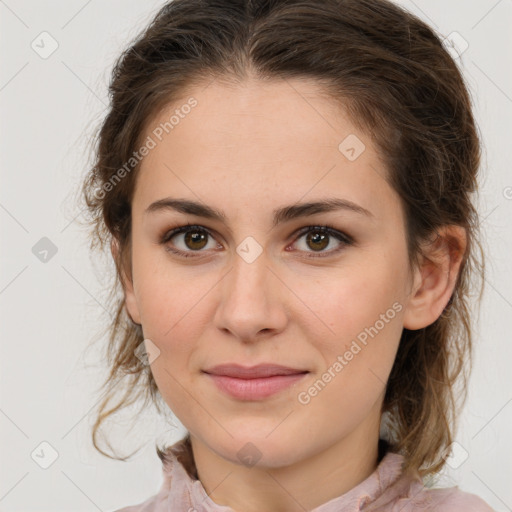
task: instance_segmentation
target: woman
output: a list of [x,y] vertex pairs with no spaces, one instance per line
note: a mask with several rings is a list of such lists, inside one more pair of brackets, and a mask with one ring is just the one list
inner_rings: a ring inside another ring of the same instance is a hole
[[157,496],[121,511],[291,511],[492,510],[481,498],[456,488],[432,489],[432,481],[450,454],[459,411],[455,383],[466,379],[472,341],[468,297],[470,278],[484,270],[478,256],[478,218],[471,195],[476,191],[480,147],[469,95],[456,64],[431,29],[415,17],[386,0],[177,0],[167,3],[116,64],[110,86],[111,106],[99,133],[95,165],[83,188],[96,240],[110,247],[117,271],[117,315],[110,334],[111,370],[93,436],[95,442],[103,420],[138,397],[162,399],[187,429],[186,437],[171,447],[156,448],[164,469],[164,482]]

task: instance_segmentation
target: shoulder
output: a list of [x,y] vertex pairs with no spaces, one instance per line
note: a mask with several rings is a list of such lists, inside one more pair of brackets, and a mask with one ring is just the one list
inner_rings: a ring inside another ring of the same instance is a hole
[[[163,478],[159,492],[155,495],[140,503],[115,510],[111,512],[168,512],[172,504],[176,502],[183,504],[190,493],[187,484],[190,478],[182,465],[183,461],[189,462],[190,443],[188,434],[184,439],[167,448],[164,452],[157,448],[157,454],[162,463],[162,478]],[[171,481],[173,485],[171,493]],[[194,510],[191,506],[189,510]]]
[[133,505],[114,510],[113,512],[167,512],[166,503],[167,505],[166,496],[160,493],[138,504]]
[[434,506],[433,510],[441,512],[495,512],[483,499],[476,495],[462,490],[457,486],[443,489],[430,489],[426,492],[432,500]]

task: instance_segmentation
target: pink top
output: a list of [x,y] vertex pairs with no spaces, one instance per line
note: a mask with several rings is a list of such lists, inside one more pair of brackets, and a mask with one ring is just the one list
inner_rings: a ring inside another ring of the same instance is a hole
[[[464,492],[457,487],[441,489],[429,489],[423,486],[419,475],[406,477],[402,473],[402,463],[404,459],[402,455],[388,451],[381,454],[380,461],[376,469],[370,476],[346,493],[317,507],[309,512],[378,512],[419,512],[423,511],[442,512],[495,512],[488,504],[476,495]],[[231,507],[215,503],[207,494],[196,473],[188,436],[172,446],[162,457],[164,481],[158,494],[139,504],[116,510],[115,512],[234,512]],[[385,442],[379,444],[379,448],[385,446]]]

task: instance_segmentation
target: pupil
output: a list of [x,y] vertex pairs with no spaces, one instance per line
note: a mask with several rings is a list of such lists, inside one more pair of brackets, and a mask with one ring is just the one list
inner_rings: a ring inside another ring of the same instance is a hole
[[[321,246],[316,248],[312,248],[316,250],[319,249],[323,249],[329,244],[325,243],[328,239],[328,235],[322,233],[318,233],[314,235],[310,233],[308,236],[308,242],[313,242],[313,244],[318,244],[320,241],[321,245]],[[321,243],[324,242],[323,244]]]
[[194,232],[188,232],[186,235],[186,241],[187,245],[189,245],[189,241],[192,245],[191,249],[198,249],[204,247],[204,244],[199,247],[195,247],[194,244],[199,243],[202,241],[204,242],[206,238],[204,233],[200,233],[196,231]]

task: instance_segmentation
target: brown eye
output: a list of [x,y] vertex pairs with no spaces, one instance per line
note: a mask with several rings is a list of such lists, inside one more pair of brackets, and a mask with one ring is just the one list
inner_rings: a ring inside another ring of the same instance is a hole
[[[332,255],[353,244],[354,242],[350,236],[343,233],[330,226],[309,226],[300,231],[298,240],[304,238],[304,242],[299,245],[300,252],[305,252],[307,257],[322,257]],[[329,250],[324,250],[331,245],[334,239],[334,247]]]
[[[202,249],[215,248],[216,246],[215,242],[212,247],[207,247],[210,237],[213,242],[213,238],[209,231],[199,226],[186,225],[170,231],[163,235],[160,241],[161,244],[166,246],[166,249],[170,252],[186,257],[200,256],[202,252],[207,252]],[[193,254],[194,252],[199,254]]]
[[186,232],[184,238],[184,242],[187,247],[193,250],[198,250],[202,249],[206,245],[207,237],[208,235],[203,232],[199,230],[191,230]]
[[[165,246],[166,250],[177,255],[185,257],[199,257],[208,249],[222,248],[222,246],[216,244],[213,235],[206,229],[200,226],[188,225],[179,227],[168,232],[161,237],[160,243]],[[306,253],[306,257],[325,257],[335,254],[354,243],[353,239],[348,235],[330,226],[322,225],[324,226],[308,226],[300,231],[297,241],[304,238],[303,247],[299,247],[299,252]],[[337,243],[333,249],[325,250],[331,245],[333,241]],[[208,247],[211,238],[212,246]]]
[[324,249],[328,246],[329,242],[329,235],[313,231],[310,231],[306,236],[306,242],[314,251],[320,250],[320,251]]

